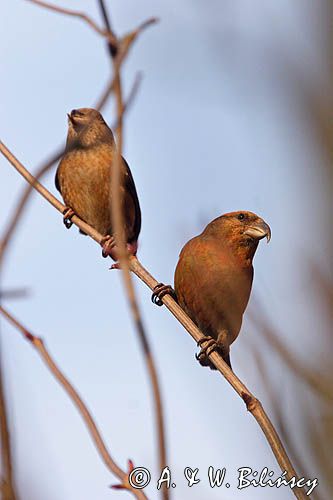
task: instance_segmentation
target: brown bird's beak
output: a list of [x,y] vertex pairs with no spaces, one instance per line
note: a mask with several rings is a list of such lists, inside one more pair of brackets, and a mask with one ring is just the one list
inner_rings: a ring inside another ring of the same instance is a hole
[[264,238],[265,236],[267,239],[267,243],[270,241],[271,237],[271,230],[267,223],[265,222],[261,219],[260,219],[255,223],[248,227],[243,233],[255,239],[260,240]]
[[74,118],[81,114],[75,109],[74,109],[69,113],[67,113],[67,115],[70,123],[71,122],[74,126],[77,122]]

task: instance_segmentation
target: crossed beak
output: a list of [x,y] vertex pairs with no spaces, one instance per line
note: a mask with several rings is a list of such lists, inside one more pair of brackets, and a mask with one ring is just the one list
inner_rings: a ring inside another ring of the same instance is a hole
[[74,108],[70,113],[67,113],[67,115],[69,122],[73,124],[74,125],[76,123],[75,118],[75,114],[76,116],[77,112]]
[[261,219],[258,219],[258,221],[247,228],[243,233],[257,240],[262,240],[265,236],[267,239],[267,243],[270,241],[271,237],[271,230],[269,226],[266,222]]

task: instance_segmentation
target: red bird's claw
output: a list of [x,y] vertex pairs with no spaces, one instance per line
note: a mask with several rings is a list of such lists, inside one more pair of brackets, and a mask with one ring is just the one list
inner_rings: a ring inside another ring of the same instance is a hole
[[211,345],[206,348],[205,354],[208,358],[210,354],[218,348],[218,345],[216,341],[213,341],[215,342],[211,344]]
[[209,356],[218,346],[216,340],[211,337],[207,336],[202,338],[198,341],[197,345],[201,345],[202,343],[207,342],[207,344],[203,347],[201,349],[199,353],[195,355],[196,359],[200,361],[201,358]]
[[75,214],[75,213],[71,208],[67,207],[63,210],[63,222],[67,229],[69,229],[72,225],[73,223],[71,219]]
[[111,252],[112,250],[115,246],[115,241],[114,237],[110,236],[111,235],[107,235],[102,238],[100,243],[102,247],[102,256],[105,258],[111,255]]
[[176,294],[173,288],[169,285],[164,285],[163,283],[159,283],[154,287],[153,292],[151,299],[154,304],[158,306],[162,306],[163,304],[162,298],[167,294],[171,296],[177,301]]

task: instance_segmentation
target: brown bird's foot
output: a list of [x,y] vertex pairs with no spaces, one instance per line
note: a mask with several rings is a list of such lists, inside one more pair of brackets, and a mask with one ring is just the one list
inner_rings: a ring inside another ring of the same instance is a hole
[[[131,256],[135,256],[137,252],[138,247],[138,243],[136,242],[132,242],[134,243],[127,243],[126,245],[126,249],[130,257]],[[115,269],[121,269],[121,266],[119,262],[115,262],[110,268],[110,270]],[[113,259],[117,261],[117,258],[115,250],[112,250],[109,254]],[[111,248],[115,248],[115,243],[113,243],[113,247]]]
[[138,243],[137,241],[133,241],[135,242],[127,243],[126,247],[129,254],[133,256],[135,256],[137,252],[138,248]]
[[102,252],[102,256],[105,258],[109,256],[111,256],[113,258],[114,258],[112,250],[114,249],[115,245],[115,240],[113,236],[107,235],[101,239]]
[[219,347],[218,346],[217,341],[210,336],[206,336],[202,338],[197,342],[197,346],[201,346],[204,342],[206,345],[202,347],[199,353],[195,355],[196,359],[202,364],[206,365],[208,360],[208,356],[215,350]]
[[154,304],[158,306],[162,306],[163,304],[162,298],[166,295],[170,295],[176,302],[178,300],[177,299],[175,291],[170,285],[164,285],[163,283],[159,283],[154,287],[153,292],[151,299]]
[[67,229],[70,229],[73,224],[72,220],[71,220],[75,213],[71,208],[67,207],[63,210],[63,222]]

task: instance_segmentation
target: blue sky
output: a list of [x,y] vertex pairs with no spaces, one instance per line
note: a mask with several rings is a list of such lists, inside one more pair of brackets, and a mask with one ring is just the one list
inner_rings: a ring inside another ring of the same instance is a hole
[[[329,357],[323,338],[327,327],[308,272],[309,261],[315,260],[325,274],[329,272],[329,187],[323,166],[327,161],[320,148],[301,92],[304,86],[323,96],[330,92],[326,45],[329,32],[326,2],[319,8],[309,1],[211,1],[121,1],[107,2],[115,29],[122,34],[152,15],[159,17],[160,23],[146,31],[137,41],[124,67],[124,87],[128,92],[138,70],[144,77],[135,102],[126,117],[124,154],[132,168],[144,215],[138,258],[159,280],[171,283],[180,248],[215,217],[231,210],[251,210],[262,216],[272,227],[272,242],[260,245],[255,260],[254,297],[259,297],[281,336],[302,360],[310,353],[314,363]],[[32,198],[11,247],[3,275],[4,287],[28,286],[31,291],[30,297],[7,305],[35,334],[42,335],[52,354],[89,405],[113,455],[123,467],[128,458],[151,469],[157,479],[155,439],[149,383],[118,272],[108,270],[109,262],[100,258],[100,250],[92,241],[64,228],[59,214],[37,195]],[[172,498],[267,499],[267,489],[250,488],[239,492],[235,487],[238,467],[248,465],[259,470],[265,466],[278,473],[278,468],[256,423],[221,376],[199,366],[194,360],[195,344],[166,310],[151,305],[149,290],[135,279],[137,294],[160,373],[166,415],[169,463],[177,482]],[[33,171],[66,137],[66,113],[74,108],[92,106],[109,78],[109,60],[103,40],[81,21],[52,13],[25,1],[7,0],[1,9],[1,138],[26,166]],[[69,500],[108,499],[127,495],[107,489],[114,481],[97,455],[79,415],[30,346],[8,324],[1,323],[6,383],[15,454],[15,470],[19,491],[26,500]],[[247,317],[231,352],[233,368],[271,413],[270,403],[251,348],[260,351],[273,379],[280,380],[285,422],[302,440],[299,413],[287,372],[262,341]],[[25,183],[1,156],[0,219],[2,229]],[[206,479],[189,491],[183,477],[184,466],[198,467],[205,477],[208,465],[227,468],[233,486],[229,489],[209,489]],[[56,2],[88,13],[100,22],[96,1]],[[290,491],[270,489],[269,498],[290,499]],[[103,115],[110,124],[115,117],[112,100]],[[55,193],[53,172],[43,182]],[[156,499],[153,486],[147,492]]]

